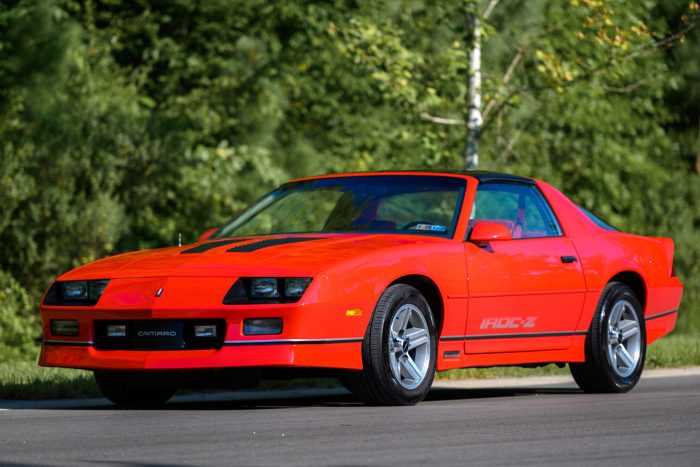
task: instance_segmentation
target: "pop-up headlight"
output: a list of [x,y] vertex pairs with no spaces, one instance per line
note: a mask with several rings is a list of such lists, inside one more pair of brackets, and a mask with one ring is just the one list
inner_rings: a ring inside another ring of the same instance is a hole
[[223,303],[228,305],[241,304],[264,304],[287,303],[297,302],[301,297],[312,281],[312,278],[239,278],[231,287],[224,298]]
[[52,306],[91,306],[97,303],[109,281],[107,280],[82,280],[80,281],[60,281],[54,282],[47,293],[42,304]]
[[274,278],[250,278],[250,294],[251,298],[277,298],[281,295],[278,286],[278,279]]
[[311,282],[311,278],[288,278],[284,280],[285,284],[285,296],[290,297],[301,297]]
[[63,282],[63,293],[62,295],[65,300],[87,300],[89,296],[88,291],[88,281],[71,281],[69,282]]

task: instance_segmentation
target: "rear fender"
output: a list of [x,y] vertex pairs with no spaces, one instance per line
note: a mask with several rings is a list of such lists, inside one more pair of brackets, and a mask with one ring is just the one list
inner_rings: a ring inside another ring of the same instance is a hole
[[660,237],[657,239],[661,242],[664,251],[668,266],[669,276],[675,276],[674,265],[674,259],[675,247],[674,242],[671,238],[665,237]]

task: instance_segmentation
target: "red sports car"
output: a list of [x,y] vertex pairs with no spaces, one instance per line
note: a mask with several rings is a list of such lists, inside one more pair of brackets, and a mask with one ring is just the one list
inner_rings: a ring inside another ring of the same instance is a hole
[[41,304],[44,339],[39,365],[91,369],[104,395],[117,404],[152,404],[166,402],[178,387],[201,385],[243,385],[256,383],[260,377],[335,372],[360,399],[371,404],[415,404],[427,396],[436,370],[504,365],[568,364],[579,387],[588,392],[626,392],[636,385],[643,370],[646,346],[674,328],[683,288],[673,269],[674,245],[672,239],[643,237],[617,231],[543,182],[518,176],[483,172],[438,173],[419,171],[332,175],[296,180],[281,186],[218,229],[205,232],[196,244],[123,254],[96,261],[66,273],[50,286]]

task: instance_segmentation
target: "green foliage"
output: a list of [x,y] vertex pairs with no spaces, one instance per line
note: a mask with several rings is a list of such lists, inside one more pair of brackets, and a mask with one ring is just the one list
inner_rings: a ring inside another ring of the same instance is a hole
[[0,269],[0,362],[16,359],[30,359],[36,356],[36,342],[39,336],[40,323],[27,293],[9,274]]
[[[464,12],[487,2],[403,0],[385,2],[333,0],[327,2],[246,0],[168,1],[20,0],[0,5],[0,267],[4,283],[25,289],[28,298],[2,305],[25,317],[54,277],[79,264],[117,252],[175,244],[179,232],[190,242],[205,228],[219,224],[257,197],[288,178],[319,173],[357,170],[461,167],[465,132],[466,63],[471,38]],[[501,0],[485,23],[483,57],[485,125],[480,144],[482,167],[534,176],[552,182],[584,206],[620,228],[644,234],[673,236],[678,251],[676,268],[687,286],[679,327],[692,332],[700,328],[700,246],[698,242],[700,181],[694,172],[700,104],[697,52],[700,34],[687,26],[697,20],[698,4],[685,0],[636,2]],[[685,32],[669,42],[663,39],[680,30]],[[440,125],[432,116],[453,122]]]

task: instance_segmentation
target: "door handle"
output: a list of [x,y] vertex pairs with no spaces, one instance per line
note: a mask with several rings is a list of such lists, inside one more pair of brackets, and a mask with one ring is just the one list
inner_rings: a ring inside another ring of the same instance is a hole
[[569,263],[573,263],[578,261],[576,257],[574,256],[561,256],[561,262],[566,264]]

